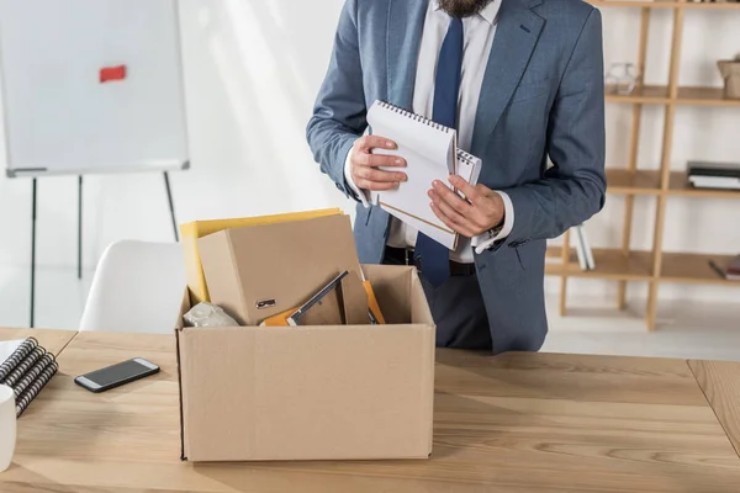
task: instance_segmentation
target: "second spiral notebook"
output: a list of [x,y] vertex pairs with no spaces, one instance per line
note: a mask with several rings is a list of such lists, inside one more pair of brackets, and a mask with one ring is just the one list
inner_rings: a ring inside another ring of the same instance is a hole
[[13,389],[15,395],[16,415],[20,416],[27,408],[56,373],[59,367],[53,354],[49,353],[32,336],[20,341],[14,341],[10,343],[4,343],[0,348],[0,383]]
[[452,250],[457,247],[458,235],[448,227],[437,217],[429,206],[430,200],[427,193],[435,179],[448,184],[449,174],[457,174],[473,185],[477,183],[481,168],[481,160],[457,148],[457,134],[455,130],[436,123],[424,117],[382,101],[376,101],[368,111],[367,119],[373,134],[388,138],[396,142],[399,148],[392,151],[377,149],[372,152],[398,155],[408,161],[405,171],[409,180],[402,183],[397,190],[371,193],[372,203]]

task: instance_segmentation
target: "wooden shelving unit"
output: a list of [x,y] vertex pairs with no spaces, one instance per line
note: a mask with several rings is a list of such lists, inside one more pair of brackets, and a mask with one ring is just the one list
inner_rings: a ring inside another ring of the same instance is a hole
[[[684,106],[695,106],[740,109],[740,101],[725,98],[723,89],[718,87],[683,87],[679,85],[678,75],[681,56],[684,20],[688,12],[698,10],[726,10],[729,14],[740,13],[740,3],[696,3],[683,0],[588,0],[595,6],[601,8],[614,7],[639,8],[641,13],[637,60],[638,72],[644,75],[652,9],[671,9],[673,16],[673,31],[671,43],[668,85],[640,85],[630,95],[618,95],[614,87],[606,86],[606,103],[632,105],[632,116],[628,163],[623,167],[607,167],[608,193],[625,195],[625,208],[621,248],[594,249],[596,270],[583,272],[579,267],[574,251],[570,246],[570,231],[564,235],[564,247],[549,247],[546,274],[561,277],[560,309],[563,316],[567,311],[567,288],[569,278],[612,280],[619,283],[618,308],[626,308],[628,282],[646,282],[649,286],[646,315],[647,330],[655,330],[659,286],[665,283],[714,285],[740,287],[740,282],[726,281],[710,265],[711,260],[722,268],[730,262],[732,256],[682,252],[663,252],[663,243],[666,211],[669,200],[674,197],[740,199],[740,191],[694,189],[688,182],[686,172],[671,170],[671,164],[676,108]],[[665,107],[661,160],[658,169],[646,170],[638,168],[638,155],[643,106],[657,105]],[[654,197],[657,202],[653,248],[649,251],[636,251],[631,249],[631,238],[636,196]]]

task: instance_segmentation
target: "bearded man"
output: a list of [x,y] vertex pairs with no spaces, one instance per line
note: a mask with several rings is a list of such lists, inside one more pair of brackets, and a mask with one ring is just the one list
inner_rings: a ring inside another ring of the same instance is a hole
[[[347,0],[341,14],[330,65],[307,128],[307,139],[317,162],[343,192],[358,201],[354,233],[361,262],[417,265],[437,328],[437,346],[502,352],[512,350],[540,350],[547,332],[544,296],[545,241],[590,218],[603,207],[605,189],[604,164],[604,101],[601,20],[598,10],[579,0]],[[392,136],[367,134],[366,111],[375,100],[383,100],[457,129],[459,146],[482,159],[483,165],[478,185],[473,187],[459,177],[429,184],[429,203],[434,213],[463,239],[452,252],[377,207],[368,206],[367,193],[403,187],[405,162],[397,156],[373,153],[374,148],[396,149]],[[451,188],[462,189],[468,201],[461,199]]]

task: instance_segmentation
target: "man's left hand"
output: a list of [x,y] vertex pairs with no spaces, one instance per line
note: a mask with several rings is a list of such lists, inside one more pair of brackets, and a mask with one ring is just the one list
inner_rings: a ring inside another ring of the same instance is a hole
[[450,176],[449,183],[464,194],[467,200],[462,198],[445,184],[436,180],[428,194],[432,201],[430,205],[437,217],[446,224],[449,228],[462,235],[470,238],[480,235],[502,224],[505,219],[505,208],[503,199],[499,194],[481,184],[473,186],[459,176]]

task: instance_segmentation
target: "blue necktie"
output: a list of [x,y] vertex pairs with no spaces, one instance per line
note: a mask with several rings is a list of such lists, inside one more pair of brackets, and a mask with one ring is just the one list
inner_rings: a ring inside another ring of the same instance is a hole
[[[452,18],[445,38],[441,48],[437,67],[432,118],[435,122],[451,128],[456,128],[457,118],[457,108],[461,77],[463,53],[463,24],[461,18]],[[444,246],[422,233],[418,234],[415,250],[415,260],[421,267],[422,276],[434,286],[439,286],[450,277],[449,257],[450,251]]]

